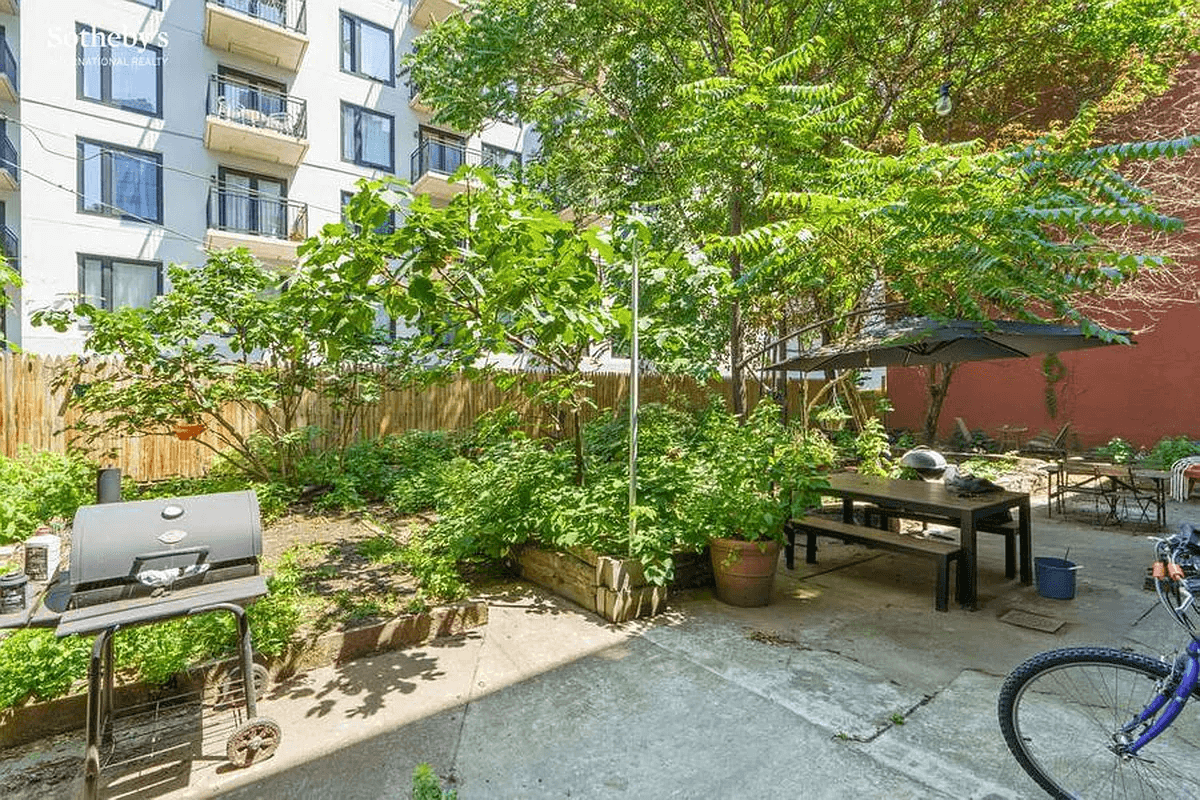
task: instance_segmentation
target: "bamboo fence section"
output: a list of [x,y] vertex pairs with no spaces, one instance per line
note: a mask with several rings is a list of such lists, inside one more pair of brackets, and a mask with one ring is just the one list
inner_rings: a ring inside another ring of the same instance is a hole
[[[3,454],[12,457],[25,448],[63,453],[74,447],[92,455],[103,466],[116,466],[135,480],[148,481],[177,476],[199,477],[211,467],[215,455],[194,441],[182,441],[169,434],[73,442],[72,426],[78,421],[78,412],[66,405],[66,391],[51,388],[55,373],[69,365],[70,359],[7,352],[0,354],[0,434],[3,438]],[[554,433],[556,423],[517,390],[502,391],[488,380],[461,379],[427,388],[387,392],[379,403],[365,408],[350,438],[357,440],[414,430],[461,430],[470,428],[482,413],[507,406],[517,410],[531,435]],[[689,378],[644,375],[641,379],[641,403],[662,403],[682,408],[702,407],[719,395],[728,403],[731,395],[729,381],[698,382]],[[621,408],[629,396],[629,374],[600,372],[588,375],[592,384],[589,395],[596,408],[589,416]],[[315,396],[304,404],[299,423],[333,431],[340,425],[339,412]],[[254,413],[232,406],[226,414],[241,433],[249,434],[259,425]],[[798,415],[804,391],[799,381],[790,381],[787,390],[789,415]],[[746,382],[747,407],[753,408],[761,395],[761,386],[754,380]]]

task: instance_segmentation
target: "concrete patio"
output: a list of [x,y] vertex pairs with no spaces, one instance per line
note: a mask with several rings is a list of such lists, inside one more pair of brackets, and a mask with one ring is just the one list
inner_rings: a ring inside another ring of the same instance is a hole
[[[259,710],[279,721],[285,734],[276,757],[244,771],[223,764],[223,738],[205,742],[205,758],[153,790],[133,792],[132,797],[329,798],[392,798],[408,796],[413,766],[426,761],[461,798],[750,797],[1024,798],[1044,796],[1009,756],[996,723],[995,700],[1003,678],[1016,664],[1040,650],[1080,643],[1126,646],[1152,653],[1171,651],[1182,639],[1161,611],[1137,621],[1156,601],[1141,585],[1152,554],[1144,529],[1097,527],[1089,514],[1047,518],[1045,505],[1034,505],[1034,555],[1068,556],[1081,566],[1074,600],[1050,600],[1004,576],[1001,537],[980,537],[980,610],[932,610],[932,575],[926,561],[831,542],[822,547],[819,564],[780,571],[772,604],[761,609],[733,609],[701,590],[675,596],[661,617],[617,627],[524,583],[490,595],[490,624],[463,638],[320,669],[273,688]],[[0,776],[81,754],[81,735],[43,743],[40,752],[6,757]],[[31,776],[19,797],[70,797],[80,784],[41,785]],[[1169,527],[1200,518],[1200,502],[1169,503]],[[1001,620],[1014,610],[1059,627],[1053,634]]]

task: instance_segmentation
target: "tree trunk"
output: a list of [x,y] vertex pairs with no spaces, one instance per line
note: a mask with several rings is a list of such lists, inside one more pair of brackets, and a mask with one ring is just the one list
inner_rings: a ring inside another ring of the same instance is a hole
[[[731,401],[733,415],[739,418],[744,418],[746,404],[745,399],[744,372],[741,362],[743,358],[743,334],[740,301],[735,297],[732,302],[730,312]],[[742,206],[739,189],[735,189],[730,202],[730,236],[740,235],[742,231]],[[730,257],[730,272],[731,284],[735,284],[741,278],[741,264],[740,255],[735,250]]]
[[574,426],[573,437],[575,468],[575,482],[576,486],[583,486],[584,482],[584,460],[581,421],[578,408],[574,408],[572,413]]
[[[933,445],[937,434],[938,422],[951,379],[958,364],[931,364],[925,368],[929,401],[924,428],[924,442],[929,445]],[[941,367],[939,376],[939,366]]]

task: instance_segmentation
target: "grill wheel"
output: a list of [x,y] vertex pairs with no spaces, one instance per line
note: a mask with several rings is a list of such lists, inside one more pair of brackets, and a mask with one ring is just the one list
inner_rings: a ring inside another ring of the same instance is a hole
[[[242,675],[240,666],[230,666],[219,675],[215,682],[217,686],[213,707],[218,710],[226,710],[243,704],[245,700],[245,682]],[[270,682],[269,672],[262,664],[254,663],[252,667],[253,688],[255,700],[261,700]]]
[[236,729],[227,742],[227,758],[236,767],[246,767],[269,758],[273,755],[281,740],[281,728],[274,720],[264,717],[259,717],[246,722]]

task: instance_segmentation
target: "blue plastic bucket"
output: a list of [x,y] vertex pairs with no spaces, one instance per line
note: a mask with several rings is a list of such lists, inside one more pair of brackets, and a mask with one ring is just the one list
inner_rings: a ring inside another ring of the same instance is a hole
[[1036,557],[1035,561],[1036,583],[1039,595],[1046,598],[1055,599],[1073,599],[1075,595],[1076,580],[1075,573],[1078,568],[1073,562],[1061,558],[1047,557]]

